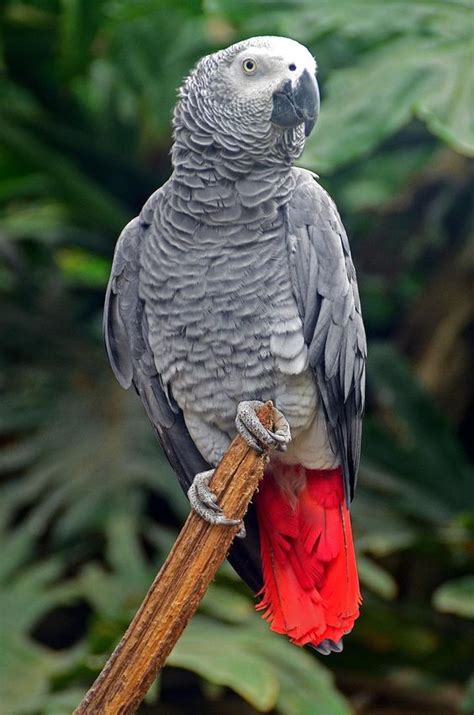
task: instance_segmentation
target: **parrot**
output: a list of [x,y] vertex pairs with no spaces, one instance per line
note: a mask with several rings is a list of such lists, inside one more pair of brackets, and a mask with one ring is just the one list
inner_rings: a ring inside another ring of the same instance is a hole
[[[324,655],[342,650],[343,637],[351,631],[359,614],[361,599],[350,517],[360,457],[367,348],[355,270],[347,236],[336,207],[313,172],[295,166],[318,117],[320,105],[316,62],[308,48],[287,37],[261,36],[241,41],[201,58],[183,81],[173,113],[172,175],[146,202],[139,215],[123,229],[115,249],[104,307],[104,331],[107,354],[116,378],[123,388],[135,387],[166,455],[189,499],[191,508],[209,523],[240,527],[227,558],[259,599],[256,606],[273,631],[287,636],[296,646],[310,645]],[[271,448],[262,483],[242,523],[225,515],[208,483],[214,470],[237,433],[257,452]],[[273,431],[262,427],[255,410],[270,399],[276,412]]]

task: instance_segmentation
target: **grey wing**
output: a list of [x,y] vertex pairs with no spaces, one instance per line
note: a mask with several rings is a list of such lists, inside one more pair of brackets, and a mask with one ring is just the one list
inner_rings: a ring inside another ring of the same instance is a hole
[[[103,327],[107,353],[114,373],[121,386],[127,389],[133,384],[142,401],[162,447],[176,474],[184,491],[188,489],[196,473],[210,468],[196,447],[187,429],[181,410],[163,385],[155,366],[154,357],[148,341],[148,328],[143,302],[139,295],[140,263],[141,242],[146,240],[147,231],[153,230],[153,213],[159,209],[160,195],[159,189],[146,203],[139,217],[132,220],[124,229],[117,242],[105,301]],[[261,588],[261,575],[257,527],[253,510],[249,510],[246,522],[248,538],[233,546],[229,558],[233,566],[250,587],[257,591]]]
[[314,175],[307,171],[297,170],[297,184],[288,209],[288,236],[293,289],[303,323],[304,337],[309,349],[309,363],[314,372],[323,403],[331,445],[342,461],[347,502],[353,499],[360,457],[362,420],[365,398],[365,371],[367,348],[355,270],[346,233],[333,201],[316,181]]
[[178,476],[184,490],[188,489],[195,473],[209,467],[196,448],[185,425],[182,413],[163,385],[157,372],[152,351],[147,340],[148,329],[143,301],[139,298],[140,245],[151,225],[153,214],[157,207],[160,192],[158,190],[146,203],[139,217],[132,220],[122,231],[116,246],[111,274],[106,295],[104,313],[104,333],[107,352],[114,373],[121,386],[127,389],[133,384],[142,401],[162,446]]

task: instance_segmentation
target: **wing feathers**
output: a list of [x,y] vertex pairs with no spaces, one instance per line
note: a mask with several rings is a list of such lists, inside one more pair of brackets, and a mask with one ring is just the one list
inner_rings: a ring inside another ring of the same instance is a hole
[[334,204],[324,190],[317,184],[313,175],[305,170],[296,170],[297,185],[288,209],[289,244],[290,266],[294,292],[303,322],[305,340],[309,348],[309,362],[314,371],[322,399],[329,427],[328,434],[333,449],[340,454],[344,471],[346,494],[349,500],[353,496],[360,453],[361,421],[364,408],[366,344],[355,271],[346,234]]

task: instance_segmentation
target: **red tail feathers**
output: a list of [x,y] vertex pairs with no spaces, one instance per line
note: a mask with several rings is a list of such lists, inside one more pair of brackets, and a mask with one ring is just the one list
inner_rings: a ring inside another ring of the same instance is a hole
[[[276,465],[265,477],[256,499],[260,535],[264,585],[261,591],[262,599],[256,608],[263,611],[263,617],[270,622],[273,631],[287,634],[296,645],[317,644],[326,639],[337,641],[350,631],[359,613],[359,606],[361,599],[349,515],[344,496],[341,468],[330,470],[309,470],[296,465]],[[305,478],[305,485],[294,499],[280,488],[281,481],[293,478],[292,471],[299,482],[303,471]]]

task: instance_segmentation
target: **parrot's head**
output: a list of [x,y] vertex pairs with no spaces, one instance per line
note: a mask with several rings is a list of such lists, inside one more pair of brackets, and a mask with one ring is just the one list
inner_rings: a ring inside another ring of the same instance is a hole
[[181,101],[175,116],[175,130],[181,125],[180,116],[183,103],[188,114],[193,114],[184,125],[189,130],[196,126],[197,142],[205,142],[204,136],[207,131],[214,137],[214,141],[228,148],[237,142],[246,152],[261,156],[267,154],[275,146],[286,148],[289,154],[296,156],[302,152],[305,139],[313,129],[319,112],[319,92],[316,77],[316,62],[307,48],[292,39],[281,37],[263,36],[245,40],[203,58],[185,81],[180,93]]

